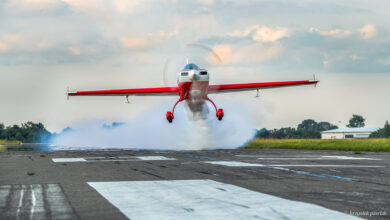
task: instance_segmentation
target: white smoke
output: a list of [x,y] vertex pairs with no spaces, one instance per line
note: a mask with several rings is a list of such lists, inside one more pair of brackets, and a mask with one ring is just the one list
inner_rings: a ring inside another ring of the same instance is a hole
[[246,108],[240,102],[240,106],[232,104],[231,101],[223,103],[219,101],[219,105],[224,109],[225,115],[222,121],[218,121],[215,115],[215,111],[210,105],[208,114],[205,119],[191,120],[192,113],[188,111],[184,107],[185,103],[183,102],[178,105],[175,111],[175,118],[171,124],[166,121],[165,114],[172,107],[166,106],[155,107],[131,120],[120,121],[124,124],[117,126],[106,126],[111,125],[112,121],[98,120],[81,121],[71,126],[72,130],[62,133],[51,141],[56,149],[110,149],[114,148],[127,149],[147,149],[178,150],[227,149],[236,148],[241,146],[253,137],[255,131],[254,126],[254,122],[245,110]]

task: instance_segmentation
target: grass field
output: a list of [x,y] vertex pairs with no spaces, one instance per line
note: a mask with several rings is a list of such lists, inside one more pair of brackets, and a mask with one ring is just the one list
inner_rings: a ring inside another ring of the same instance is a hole
[[268,148],[291,149],[321,150],[329,150],[352,151],[358,152],[363,151],[375,151],[390,152],[390,139],[333,139],[329,140],[315,139],[254,139],[243,147],[249,149]]
[[4,140],[0,140],[0,145],[18,145],[22,142],[18,141],[12,141]]

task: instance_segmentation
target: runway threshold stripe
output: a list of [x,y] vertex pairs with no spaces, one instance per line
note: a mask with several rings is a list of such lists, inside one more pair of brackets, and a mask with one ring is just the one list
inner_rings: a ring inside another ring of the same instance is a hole
[[174,158],[169,158],[162,156],[137,156],[135,157],[141,160],[177,160]]
[[165,160],[176,160],[176,158],[170,158],[162,156],[133,156],[131,157],[115,157],[117,158],[109,157],[94,157],[74,158],[52,158],[52,161],[55,162],[61,163],[68,162],[107,162],[124,161],[146,161]]
[[342,219],[351,220],[359,218],[312,204],[284,199],[279,197],[253,191],[240,187],[211,180],[167,180],[163,181],[136,181],[114,182],[87,182],[92,187],[130,219],[134,220],[141,219],[156,219],[160,220],[171,219],[186,219],[191,220],[196,219],[211,219],[215,220],[242,219],[310,219]]
[[34,184],[30,185],[0,185],[0,219],[72,219],[77,219],[77,218],[73,211],[62,190],[58,184]]
[[58,163],[63,162],[85,162],[87,161],[83,158],[52,158],[52,161],[55,162],[60,162]]
[[295,170],[283,167],[280,167],[273,165],[255,164],[242,162],[234,161],[206,161],[203,163],[208,163],[218,165],[233,167],[258,167],[272,169],[288,172],[303,175],[322,178],[329,178],[341,180],[346,181],[359,181],[359,180],[347,177],[343,177],[339,176],[320,173],[308,172],[307,171]]
[[257,159],[264,160],[380,160],[382,159],[374,158],[357,157],[343,156],[330,156],[312,157],[262,157],[262,155],[234,155],[237,157],[257,157]]

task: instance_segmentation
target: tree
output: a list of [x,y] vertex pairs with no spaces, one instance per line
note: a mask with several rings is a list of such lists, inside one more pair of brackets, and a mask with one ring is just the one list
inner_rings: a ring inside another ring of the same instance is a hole
[[390,138],[390,126],[388,121],[387,120],[384,126],[385,127],[374,132],[370,135],[370,138]]
[[349,119],[349,124],[347,125],[346,126],[350,128],[364,127],[365,125],[365,119],[360,115],[353,114],[350,120]]

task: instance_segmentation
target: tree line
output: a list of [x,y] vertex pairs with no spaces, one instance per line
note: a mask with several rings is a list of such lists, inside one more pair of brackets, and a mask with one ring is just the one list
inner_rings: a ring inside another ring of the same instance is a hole
[[[285,138],[294,139],[300,139],[321,138],[321,131],[324,131],[338,128],[339,127],[328,122],[317,122],[312,119],[305,119],[296,127],[288,127],[277,129],[273,129],[269,130],[264,127],[256,132],[255,137],[260,138],[272,138],[281,139]],[[5,140],[14,140],[21,141],[25,143],[44,143],[49,141],[51,137],[53,137],[58,134],[49,132],[42,123],[36,123],[29,121],[20,125],[5,126],[3,123],[0,123],[0,139]],[[384,127],[371,134],[369,138],[390,138],[390,125],[387,120]],[[365,118],[359,115],[353,115],[346,126],[349,127],[365,127]],[[110,129],[124,124],[115,122],[111,125],[103,125],[103,128]],[[62,131],[65,132],[73,129],[68,127]]]
[[52,134],[46,129],[42,123],[36,123],[29,121],[25,123],[22,123],[19,127],[19,125],[6,126],[5,127],[3,123],[0,123],[0,139],[7,140],[14,140],[21,141],[25,143],[40,143],[47,142]]
[[288,127],[277,129],[267,130],[265,127],[257,131],[255,137],[260,138],[291,139],[310,139],[321,138],[321,131],[329,130],[338,128],[337,126],[332,124],[328,122],[319,122],[319,123],[312,119],[306,119],[301,122],[297,127]]
[[[258,130],[255,135],[256,138],[264,138],[287,139],[312,139],[321,138],[321,132],[324,131],[338,128],[339,127],[328,122],[317,122],[312,119],[306,119],[301,122],[297,127],[288,127],[277,129],[273,129],[269,130],[265,128]],[[365,126],[365,118],[360,115],[353,114],[346,126],[350,128],[356,128]],[[383,128],[378,130],[370,135],[370,138],[390,138],[390,126],[387,120]]]

